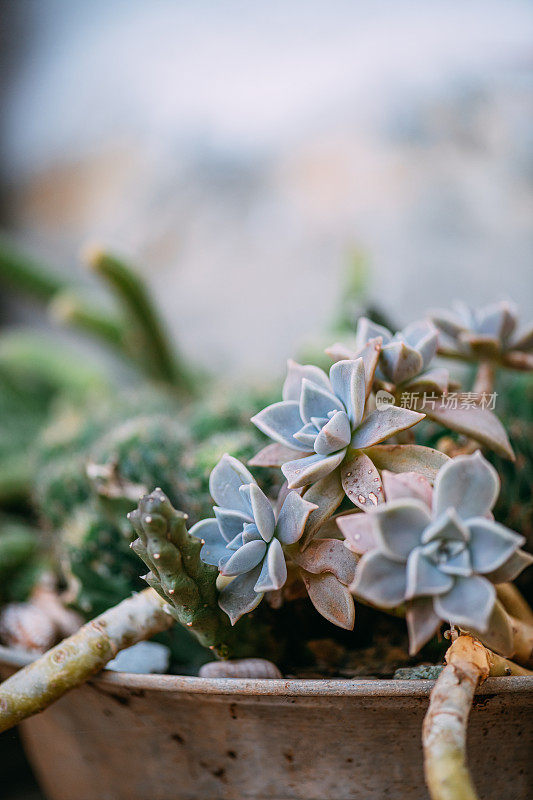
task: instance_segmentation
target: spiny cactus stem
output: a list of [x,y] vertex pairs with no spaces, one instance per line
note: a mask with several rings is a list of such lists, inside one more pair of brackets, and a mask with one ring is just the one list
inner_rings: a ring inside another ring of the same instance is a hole
[[77,632],[50,650],[37,660],[15,674],[0,685],[0,732],[11,728],[22,720],[43,710],[70,690],[81,684],[98,672],[121,650],[171,627],[174,622],[173,617],[165,611],[166,603],[153,589],[146,589],[119,604],[80,628]]
[[48,266],[38,262],[19,251],[17,247],[8,240],[4,235],[0,234],[0,280],[15,289],[30,295],[43,302],[49,301],[59,291],[65,288],[67,284],[65,280]]
[[49,313],[53,321],[63,325],[69,325],[100,340],[106,344],[117,349],[124,353],[124,344],[126,337],[126,328],[122,323],[111,315],[100,310],[90,305],[72,291],[68,290],[59,292],[53,299],[49,307]]
[[86,259],[91,269],[105,280],[114,291],[137,330],[139,340],[144,351],[143,358],[145,367],[155,378],[172,386],[186,396],[193,393],[193,382],[187,366],[180,359],[169,341],[156,309],[141,278],[126,264],[118,258],[98,248],[91,248],[86,253]]
[[473,387],[473,392],[481,396],[484,395],[490,395],[493,391],[495,375],[495,369],[494,364],[484,361],[479,363]]
[[479,800],[466,764],[466,735],[468,718],[476,689],[489,675],[490,667],[487,649],[470,635],[461,635],[453,642],[446,655],[447,665],[439,677],[431,693],[429,707],[424,720],[422,739],[424,751],[424,765],[426,781],[432,800]]

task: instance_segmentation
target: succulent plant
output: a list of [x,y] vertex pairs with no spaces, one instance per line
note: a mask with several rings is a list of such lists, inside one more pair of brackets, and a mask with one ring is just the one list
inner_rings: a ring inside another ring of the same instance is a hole
[[456,393],[450,395],[448,390],[457,388],[450,381],[448,370],[442,367],[428,368],[437,351],[439,334],[437,328],[429,321],[421,320],[413,323],[394,335],[386,328],[363,317],[358,320],[355,343],[353,351],[338,342],[326,351],[334,360],[352,358],[363,348],[380,336],[382,343],[374,379],[374,389],[386,390],[389,394],[386,399],[398,406],[423,412],[427,417],[492,449],[503,457],[513,459],[514,454],[503,425],[486,403],[477,403],[474,397],[468,403]]
[[338,342],[326,351],[335,361],[352,358],[365,347],[369,341],[380,337],[382,341],[378,366],[376,370],[376,378],[385,383],[395,391],[434,391],[442,394],[448,389],[449,373],[445,368],[429,368],[437,352],[438,338],[438,331],[432,323],[426,320],[422,320],[412,323],[400,331],[394,334],[384,326],[376,323],[365,317],[360,317],[356,328],[355,345],[353,350]]
[[411,650],[414,654],[435,632],[443,620],[484,636],[494,622],[497,603],[493,584],[512,580],[533,561],[533,557],[521,550],[524,538],[494,521],[491,512],[498,494],[499,482],[497,473],[478,451],[473,456],[459,456],[446,463],[438,473],[434,488],[420,475],[383,475],[387,502],[365,515],[353,515],[340,518],[338,523],[351,548],[363,552],[353,587],[355,594],[379,607],[388,608],[406,604]]
[[[250,464],[280,466],[290,489],[300,488],[321,480],[339,468],[350,466],[346,473],[348,477],[356,470],[362,474],[365,469],[370,478],[365,479],[365,485],[371,487],[362,493],[364,505],[368,498],[377,505],[379,499],[371,482],[379,482],[379,475],[372,459],[374,449],[379,443],[412,426],[423,418],[424,414],[391,405],[383,409],[371,410],[369,399],[380,350],[380,339],[373,339],[368,342],[358,358],[338,361],[332,366],[328,375],[317,367],[300,365],[293,361],[289,361],[287,378],[283,388],[283,400],[269,406],[251,419],[254,424],[278,444],[265,448]],[[358,493],[346,489],[348,497],[358,504]],[[384,445],[378,451],[385,457]]]
[[[338,503],[337,499],[331,508],[321,497],[322,508],[297,491],[285,489],[280,492],[276,509],[257,484],[250,472],[237,459],[225,454],[210,475],[210,488],[215,504],[215,516],[201,521],[191,528],[190,534],[201,538],[203,545],[200,556],[205,563],[218,567],[224,583],[219,596],[219,604],[229,617],[232,624],[257,607],[265,595],[279,593],[291,573],[290,582],[302,582],[315,608],[327,619],[341,627],[352,629],[354,621],[353,601],[347,588],[355,573],[355,560],[338,539],[316,537],[321,523]],[[319,524],[309,525],[313,515],[319,513]]]
[[463,303],[456,302],[452,310],[437,310],[431,313],[431,319],[439,331],[439,351],[443,354],[471,361],[487,361],[515,369],[524,370],[533,370],[533,324],[518,330],[518,311],[515,304],[504,300],[475,309]]
[[254,609],[261,601],[265,592],[280,590],[287,578],[286,558],[283,547],[295,544],[301,537],[309,515],[317,506],[305,500],[295,491],[287,493],[277,518],[271,503],[248,470],[237,459],[225,454],[210,475],[210,492],[216,504],[214,508],[215,517],[202,520],[192,527],[190,533],[204,541],[200,556],[204,563],[217,566],[222,576],[234,578],[220,592],[219,605],[228,615],[233,624],[244,614]]

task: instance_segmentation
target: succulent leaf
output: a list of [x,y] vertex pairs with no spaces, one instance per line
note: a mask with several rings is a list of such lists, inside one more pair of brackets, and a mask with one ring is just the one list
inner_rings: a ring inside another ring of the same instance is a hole
[[341,467],[341,479],[344,490],[348,498],[363,511],[384,501],[383,490],[381,478],[377,469],[369,457],[364,452],[356,452],[352,458],[346,458]]

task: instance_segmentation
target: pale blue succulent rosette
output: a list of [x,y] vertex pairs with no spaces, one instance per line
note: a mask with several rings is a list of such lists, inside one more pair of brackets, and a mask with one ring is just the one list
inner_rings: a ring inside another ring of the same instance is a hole
[[309,525],[311,514],[320,512],[320,506],[301,496],[301,492],[284,490],[274,507],[244,465],[226,453],[212,472],[210,478],[210,491],[215,502],[214,517],[200,521],[189,532],[204,542],[199,556],[204,562],[218,567],[221,576],[226,579],[219,595],[219,605],[234,625],[243,614],[253,611],[267,593],[281,591],[288,578],[287,561],[292,565],[292,579],[303,584],[313,605],[320,614],[337,626],[352,630],[355,619],[353,598],[348,587],[354,580],[356,559],[338,538],[310,537],[304,543],[304,532],[314,534],[315,530]]
[[504,301],[475,308],[461,302],[456,302],[451,310],[441,309],[431,312],[430,317],[440,333],[439,351],[446,355],[477,361],[477,360],[493,362],[516,369],[527,370],[533,369],[533,325],[519,326],[518,309],[514,303]]
[[[283,400],[269,406],[252,418],[252,422],[277,444],[267,448],[251,463],[266,464],[267,454],[270,466],[280,466],[290,489],[296,489],[308,486],[322,480],[361,454],[374,479],[379,477],[372,461],[372,448],[423,419],[424,414],[392,405],[382,409],[372,408],[370,398],[375,372],[379,357],[381,340],[377,338],[367,342],[357,358],[337,361],[326,374],[321,368],[289,361],[287,377],[283,389]],[[357,504],[358,493],[353,492],[351,498]],[[368,487],[361,489],[366,502]]]
[[499,479],[495,470],[478,452],[471,456],[459,456],[448,461],[438,473],[433,492],[429,483],[420,475],[383,475],[387,501],[366,515],[352,515],[338,521],[349,547],[362,553],[352,589],[357,596],[381,608],[388,609],[406,604],[411,653],[415,653],[433,636],[443,621],[479,635],[485,642],[503,653],[510,645],[511,631],[505,631],[505,617],[499,614],[494,584],[514,579],[533,559],[521,549],[526,539],[493,520],[491,512],[499,491]]
[[216,504],[214,508],[215,517],[202,520],[191,528],[190,533],[204,541],[200,557],[205,563],[217,566],[222,576],[234,578],[220,591],[219,604],[234,624],[244,613],[252,611],[260,602],[266,592],[281,589],[287,578],[287,568],[283,545],[294,545],[301,537],[309,515],[317,506],[305,500],[296,492],[288,492],[276,519],[273,506],[244,465],[236,459],[226,454],[212,471],[210,478],[210,492]]

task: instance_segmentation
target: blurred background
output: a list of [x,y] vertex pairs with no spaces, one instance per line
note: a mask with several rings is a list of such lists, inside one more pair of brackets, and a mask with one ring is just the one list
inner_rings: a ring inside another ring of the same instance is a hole
[[202,365],[218,372],[280,373],[286,357],[332,318],[350,265],[363,263],[365,293],[401,324],[433,305],[445,305],[458,296],[477,304],[506,296],[517,300],[526,319],[533,310],[533,51],[533,7],[514,0],[472,2],[293,0],[281,2],[102,0],[76,4],[65,0],[2,2],[0,154],[3,222],[25,246],[66,270],[75,272],[80,244],[97,239],[132,257],[148,277],[164,316],[185,350]]
[[[80,248],[96,241],[128,257],[145,276],[168,329],[194,366],[226,378],[269,379],[283,374],[285,358],[316,346],[347,310],[342,297],[349,293],[357,308],[375,307],[400,327],[431,307],[448,305],[457,297],[477,305],[506,297],[518,301],[524,322],[533,314],[533,5],[519,0],[403,0],[294,0],[246,1],[182,0],[0,0],[0,226],[16,245],[81,287],[93,304],[106,303],[104,290],[80,263]],[[75,374],[83,351],[102,359],[102,351],[77,335],[73,360],[45,365],[61,388],[30,390],[12,379],[12,365],[19,366],[19,340],[3,338],[0,402],[0,450],[8,480],[2,484],[2,508],[30,523],[68,532],[68,525],[45,513],[53,485],[38,489],[43,474],[38,457],[26,455],[52,417],[49,399],[70,391],[77,409],[94,373]],[[59,343],[73,335],[51,323],[49,311],[0,285],[0,321],[5,328],[31,326]],[[2,735],[2,797],[19,800],[40,798],[13,732]],[[214,453],[193,452],[203,483]],[[212,430],[203,418],[193,435],[211,447]],[[22,454],[22,479],[13,495],[14,454]],[[45,360],[25,350],[30,372]],[[229,414],[227,422],[243,436],[240,419]],[[70,409],[53,428],[54,436],[72,416]],[[62,443],[69,458],[74,446]]]

